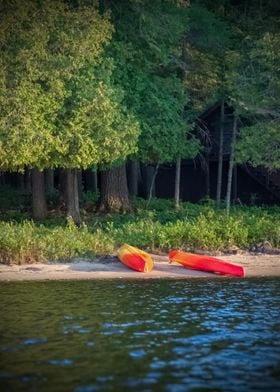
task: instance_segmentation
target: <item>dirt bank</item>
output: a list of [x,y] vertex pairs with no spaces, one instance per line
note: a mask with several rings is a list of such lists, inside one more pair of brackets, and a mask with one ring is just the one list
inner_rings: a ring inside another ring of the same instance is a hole
[[[127,278],[139,279],[162,278],[187,279],[194,278],[222,278],[219,275],[186,269],[176,264],[169,264],[167,256],[162,256],[154,255],[154,268],[152,272],[146,274],[133,271],[121,264],[115,256],[101,258],[90,261],[79,260],[69,263],[26,264],[24,265],[6,265],[0,264],[0,281],[44,280],[86,279]],[[246,271],[246,277],[280,277],[280,255],[248,254],[223,256],[224,259],[244,266]]]

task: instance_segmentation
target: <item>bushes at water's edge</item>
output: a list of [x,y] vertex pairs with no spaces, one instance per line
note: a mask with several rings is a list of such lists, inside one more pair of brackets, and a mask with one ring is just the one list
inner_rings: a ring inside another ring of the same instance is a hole
[[256,245],[266,241],[273,247],[280,248],[280,208],[267,209],[254,207],[235,208],[229,217],[221,210],[217,211],[210,206],[195,205],[188,203],[183,203],[180,211],[175,211],[170,201],[154,200],[148,211],[141,208],[142,201],[138,201],[138,212],[134,215],[118,215],[96,218],[92,221],[88,220],[87,224],[80,228],[75,227],[72,222],[68,221],[67,225],[58,224],[53,227],[48,227],[48,223],[39,225],[26,221],[20,223],[0,222],[0,262],[8,263],[13,262],[19,263],[52,260],[70,260],[76,257],[92,257],[98,255],[112,254],[120,243],[125,242],[152,251],[166,251],[172,248],[210,250],[208,251],[225,250],[234,247],[245,249],[251,249]]
[[22,223],[0,223],[0,262],[5,263],[9,263],[13,262],[18,264],[32,262],[43,262],[47,260],[70,260],[76,257],[87,257],[104,254],[109,254],[113,252],[114,247],[112,238],[101,230],[97,229],[94,233],[90,233],[86,224],[80,228],[76,227],[70,219],[65,227],[48,228],[42,225],[36,226],[33,222],[25,221]]
[[179,248],[189,250],[194,250],[225,251],[231,248],[236,247],[246,250],[249,250],[262,243],[267,242],[274,248],[280,247],[280,208],[276,208],[268,210],[259,208],[237,208],[228,217],[225,211],[218,211],[210,207],[195,205],[188,203],[184,203],[180,211],[176,212],[173,207],[164,210],[157,210],[157,203],[154,210],[144,212],[131,221],[123,222],[122,224],[111,221],[107,230],[113,237],[116,245],[122,242],[127,242],[152,251],[167,251],[172,248]]

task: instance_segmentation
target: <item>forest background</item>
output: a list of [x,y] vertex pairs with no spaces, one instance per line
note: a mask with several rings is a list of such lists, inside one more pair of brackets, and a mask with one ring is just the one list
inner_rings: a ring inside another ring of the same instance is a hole
[[[280,6],[275,1],[247,0],[190,1],[178,0],[126,0],[12,1],[1,0],[0,48],[1,52],[0,69],[0,142],[1,196],[0,252],[1,262],[61,259],[112,253],[122,241],[154,251],[164,251],[174,246],[184,249],[229,250],[234,248],[251,249],[266,246],[273,248],[280,246],[280,208],[234,206],[230,211],[233,166],[238,163],[248,163],[253,166],[261,165],[272,171],[280,168],[279,94],[280,90],[280,33],[279,24]],[[194,159],[207,148],[207,133],[199,127],[197,120],[200,114],[216,102],[221,102],[220,125],[220,149],[216,200],[196,205],[180,202],[180,168],[182,159]],[[173,201],[152,200],[155,177],[160,164],[177,162]],[[226,200],[221,200],[224,111],[225,103],[233,109],[233,123]],[[147,201],[137,198],[139,163],[146,165]],[[18,185],[17,190],[4,184],[10,173],[17,173]],[[81,173],[86,170],[92,191],[83,192]]]

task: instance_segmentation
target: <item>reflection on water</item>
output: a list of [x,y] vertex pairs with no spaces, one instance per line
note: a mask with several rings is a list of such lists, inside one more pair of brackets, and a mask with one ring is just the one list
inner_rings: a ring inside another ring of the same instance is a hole
[[252,280],[216,279],[212,280],[190,281],[147,280],[139,281],[86,281],[1,283],[0,324],[0,391],[65,391],[84,392],[107,391],[165,391],[169,392],[204,391],[280,391],[280,354],[279,279],[266,280],[260,279]]

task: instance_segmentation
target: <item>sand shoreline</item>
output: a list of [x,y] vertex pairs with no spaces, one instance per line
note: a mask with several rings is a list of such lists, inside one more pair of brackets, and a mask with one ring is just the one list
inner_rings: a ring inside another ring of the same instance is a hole
[[[211,278],[224,278],[219,275],[186,269],[176,264],[169,264],[167,256],[153,255],[154,263],[154,269],[149,273],[140,273],[129,269],[120,263],[115,256],[110,256],[92,260],[84,260],[80,259],[69,263],[58,263],[51,262],[44,264],[40,264],[8,265],[0,264],[0,281],[16,281],[39,280],[74,280],[97,279],[157,279],[161,278],[176,279]],[[280,277],[280,255],[256,254],[225,255],[222,259],[245,266],[246,278],[255,277]]]

